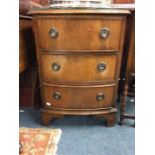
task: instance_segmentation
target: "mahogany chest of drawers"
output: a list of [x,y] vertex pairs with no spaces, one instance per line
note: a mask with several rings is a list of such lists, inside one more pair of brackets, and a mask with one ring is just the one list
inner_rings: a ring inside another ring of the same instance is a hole
[[93,115],[107,120],[107,126],[114,126],[115,124],[117,110],[115,106],[120,66],[122,55],[122,51],[126,21],[126,17],[129,12],[124,10],[100,9],[87,10],[77,9],[78,10],[68,9],[64,10],[58,9],[39,9],[29,11],[33,16],[33,28],[35,35],[37,56],[39,72],[39,76],[42,99],[42,123],[45,125],[49,125],[51,119],[62,117],[65,115]]

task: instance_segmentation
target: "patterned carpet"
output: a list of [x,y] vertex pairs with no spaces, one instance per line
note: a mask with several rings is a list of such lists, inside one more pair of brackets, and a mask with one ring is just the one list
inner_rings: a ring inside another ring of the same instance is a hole
[[61,130],[59,129],[50,129],[32,128],[20,128],[19,131],[19,135],[20,149],[20,155],[56,155],[57,145],[59,141],[61,134]]

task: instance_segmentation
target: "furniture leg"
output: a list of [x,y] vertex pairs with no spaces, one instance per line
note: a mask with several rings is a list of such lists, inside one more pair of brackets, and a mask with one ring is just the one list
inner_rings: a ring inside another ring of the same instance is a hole
[[46,126],[49,126],[51,121],[55,118],[62,118],[65,116],[61,115],[57,115],[50,113],[46,112],[42,112],[41,121],[42,124]]
[[48,126],[50,125],[50,122],[53,118],[51,114],[50,113],[42,112],[41,117],[41,122],[43,125]]
[[96,115],[97,118],[103,118],[107,121],[106,122],[107,127],[111,127],[115,126],[116,118],[116,113],[107,113],[109,114],[100,115]]
[[128,84],[126,83],[124,87],[124,90],[121,103],[120,110],[120,114],[121,112],[120,116],[120,120],[119,124],[122,125],[124,120],[125,111],[126,105],[126,101],[128,93]]
[[111,114],[107,114],[103,117],[106,119],[106,123],[107,127],[111,127],[115,126],[116,120],[116,113],[109,113]]

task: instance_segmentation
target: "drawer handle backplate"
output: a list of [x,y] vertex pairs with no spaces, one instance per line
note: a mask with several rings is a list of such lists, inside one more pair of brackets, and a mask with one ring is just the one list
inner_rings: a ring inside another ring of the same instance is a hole
[[106,68],[106,64],[104,62],[100,62],[97,66],[97,70],[101,72],[103,72]]
[[109,38],[108,37],[110,33],[110,32],[108,28],[102,28],[100,31],[100,37],[103,39]]
[[52,70],[57,71],[59,71],[61,67],[60,64],[59,64],[55,62],[52,64]]
[[53,29],[52,27],[50,31],[49,32],[49,36],[54,39],[58,37],[59,33],[57,29],[53,27]]
[[57,92],[53,93],[53,98],[56,100],[60,100],[61,98],[61,93]]
[[102,101],[105,97],[106,96],[102,93],[98,93],[96,96],[96,100],[98,101]]

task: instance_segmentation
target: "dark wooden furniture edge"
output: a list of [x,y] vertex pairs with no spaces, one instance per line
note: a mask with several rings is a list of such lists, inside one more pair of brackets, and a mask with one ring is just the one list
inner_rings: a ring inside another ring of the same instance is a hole
[[32,16],[28,15],[19,15],[19,19],[25,19],[32,20],[34,18]]

